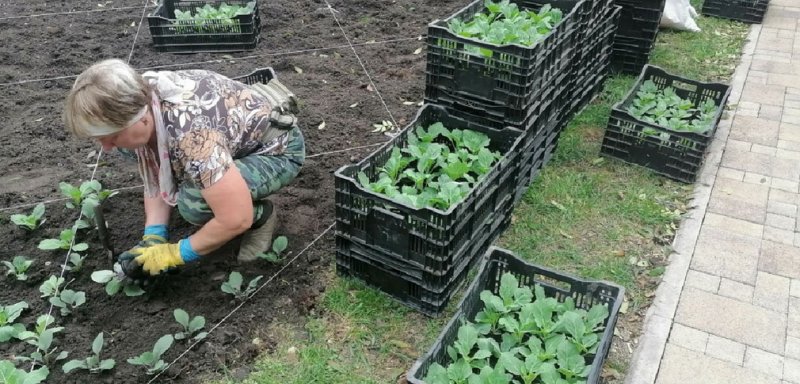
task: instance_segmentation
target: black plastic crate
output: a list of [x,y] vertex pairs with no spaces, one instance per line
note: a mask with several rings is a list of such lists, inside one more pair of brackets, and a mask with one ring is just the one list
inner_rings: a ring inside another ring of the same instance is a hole
[[666,0],[617,0],[617,5],[621,6],[621,12],[614,44],[614,52],[612,56],[612,68],[615,72],[634,75],[638,75],[645,64],[647,64],[657,36],[660,21]]
[[504,220],[495,222],[475,238],[470,240],[459,263],[449,268],[444,276],[429,277],[410,274],[408,266],[399,264],[395,261],[387,262],[387,258],[381,251],[358,245],[337,235],[336,270],[339,275],[358,279],[366,284],[383,292],[398,301],[428,316],[437,316],[445,309],[451,298],[464,282],[469,272],[492,243],[490,234],[504,231],[510,223],[510,216]]
[[769,4],[769,0],[705,0],[701,13],[704,15],[740,21],[745,23],[756,24],[761,24]]
[[[358,164],[344,166],[335,172],[336,234],[345,238],[357,241],[413,267],[430,271],[449,269],[453,264],[458,251],[487,228],[487,224],[502,220],[511,214],[513,197],[520,182],[519,170],[525,136],[523,132],[512,128],[494,130],[451,115],[442,107],[428,104],[422,107],[413,121],[393,139]],[[461,201],[445,211],[429,207],[415,208],[390,199],[386,196],[366,189],[357,181],[357,173],[363,171],[371,180],[383,165],[394,147],[405,147],[409,131],[419,125],[427,126],[434,122],[441,122],[448,128],[468,129],[484,133],[490,138],[490,150],[498,151],[504,155],[478,185]],[[491,234],[493,240],[500,232]]]
[[[545,3],[562,10],[564,17],[546,37],[531,47],[512,45],[500,46],[475,39],[457,36],[448,29],[447,23],[454,18],[467,20],[485,8],[483,0],[475,0],[469,5],[444,20],[437,20],[429,24],[427,37],[426,102],[438,104],[444,92],[448,94],[452,103],[477,103],[487,106],[498,119],[508,125],[519,127],[529,114],[528,110],[547,99],[548,88],[563,74],[569,73],[583,27],[582,18],[589,3],[583,0],[531,1],[516,1],[521,9],[539,10]],[[475,47],[493,52],[491,58],[469,51]]]
[[254,49],[259,41],[261,31],[258,0],[252,14],[240,15],[233,18],[234,22],[230,24],[207,18],[203,23],[190,25],[180,25],[179,21],[175,19],[175,10],[188,11],[195,13],[195,8],[200,8],[207,4],[217,7],[222,4],[245,6],[249,0],[232,0],[228,1],[210,0],[164,0],[147,18],[154,48],[159,51],[177,53],[220,52],[232,52],[250,50]]
[[[634,86],[623,101],[613,106],[602,145],[601,153],[627,162],[647,167],[660,174],[676,180],[691,183],[695,181],[703,161],[705,152],[713,137],[731,89],[727,84],[701,82],[672,75],[658,67],[647,65]],[[703,134],[688,132],[676,132],[660,126],[639,120],[630,115],[627,110],[636,97],[636,93],[641,84],[650,79],[661,89],[672,86],[680,97],[691,101],[698,106],[710,98],[718,107],[711,129]]]
[[480,299],[480,293],[485,290],[498,294],[502,275],[507,272],[513,273],[520,283],[528,286],[541,285],[548,297],[553,297],[562,302],[568,297],[574,298],[576,307],[587,309],[594,305],[601,304],[608,305],[609,315],[604,324],[605,328],[596,353],[587,364],[591,364],[591,370],[587,380],[588,384],[599,384],[603,364],[610,348],[619,312],[624,296],[624,288],[611,282],[585,280],[526,262],[505,249],[490,247],[487,251],[477,276],[471,284],[459,305],[459,309],[450,320],[426,354],[416,361],[405,377],[410,384],[425,384],[424,379],[431,364],[436,362],[446,367],[449,357],[445,349],[457,339],[458,328],[465,321],[474,321],[475,316],[483,307],[483,303]]

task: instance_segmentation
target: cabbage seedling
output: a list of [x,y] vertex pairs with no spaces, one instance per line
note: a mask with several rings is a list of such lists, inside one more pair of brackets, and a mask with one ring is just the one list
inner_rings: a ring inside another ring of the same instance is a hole
[[54,333],[62,331],[65,328],[60,327],[47,328],[55,323],[55,318],[51,315],[44,314],[39,316],[36,321],[33,331],[29,331],[25,330],[16,337],[21,340],[27,340],[31,339],[35,340],[40,338],[43,333],[47,330],[51,330],[53,334]]
[[254,292],[259,281],[263,276],[259,275],[250,281],[247,286],[246,289],[242,290],[243,278],[239,272],[230,272],[228,281],[222,284],[221,289],[224,292],[232,295],[237,299],[241,301],[246,299]]
[[120,264],[114,264],[114,270],[102,270],[96,271],[91,274],[91,279],[96,282],[101,284],[105,284],[105,290],[108,295],[112,296],[118,293],[122,289],[126,296],[132,297],[144,294],[144,290],[139,286],[120,277],[122,274]]
[[33,260],[29,260],[23,256],[15,256],[11,262],[7,261],[2,262],[8,269],[6,275],[13,275],[17,280],[22,281],[27,280],[27,272],[29,268],[33,262]]
[[47,367],[41,367],[37,369],[29,371],[16,368],[13,362],[6,360],[0,360],[0,377],[4,380],[1,382],[8,384],[38,384],[44,381],[50,373]]
[[136,357],[127,359],[127,363],[134,365],[141,365],[147,368],[147,373],[151,375],[158,373],[167,368],[167,364],[160,358],[171,346],[174,340],[172,334],[167,334],[169,335],[162,336],[155,344],[152,351],[147,351]]
[[37,351],[33,352],[29,357],[17,357],[17,359],[24,361],[32,361],[40,365],[45,366],[49,365],[53,363],[67,358],[69,353],[65,351],[58,352],[58,347],[53,347],[54,335],[55,333],[61,330],[61,328],[53,328],[44,330],[41,334],[26,340],[26,342],[37,347]]
[[53,275],[41,284],[39,291],[43,294],[39,297],[53,297],[57,295],[58,291],[62,284],[64,284],[65,280],[63,277],[58,277]]
[[277,263],[280,262],[282,252],[287,248],[288,244],[288,239],[284,236],[279,236],[273,241],[272,246],[272,250],[266,253],[262,253],[258,255],[258,257],[273,263]]
[[47,220],[43,218],[45,211],[45,207],[43,203],[39,203],[39,204],[35,206],[31,214],[30,215],[18,214],[11,215],[10,220],[18,226],[28,230],[32,231],[39,227]]
[[0,306],[0,342],[5,342],[13,338],[18,338],[21,333],[25,331],[25,327],[21,324],[15,324],[14,322],[21,314],[23,310],[28,308],[29,306],[25,301],[19,301],[21,302],[6,306]]
[[49,302],[53,305],[59,308],[62,316],[67,316],[71,314],[72,310],[85,303],[86,299],[85,292],[79,291],[78,292],[68,289],[62,290],[58,296],[50,297]]
[[63,373],[67,374],[76,369],[82,369],[87,370],[91,373],[100,373],[104,371],[113,369],[115,365],[115,359],[109,359],[101,360],[100,353],[102,350],[104,342],[103,334],[101,331],[93,341],[92,346],[93,355],[81,360],[75,359],[69,361],[62,366]]
[[84,260],[86,256],[83,256],[77,253],[71,253],[68,260],[68,264],[65,269],[72,272],[78,272],[82,269]]
[[87,243],[77,243],[73,244],[73,240],[75,236],[76,230],[74,229],[66,229],[60,232],[59,239],[44,239],[39,243],[38,248],[44,250],[70,250],[77,252],[86,251],[89,247]]
[[[205,318],[202,316],[196,316],[190,320],[190,317],[188,313],[182,309],[179,308],[174,310],[174,319],[183,327],[183,331],[174,334],[174,340],[180,340],[187,339],[197,332],[204,328],[205,324]],[[207,332],[200,332],[193,338],[196,340],[201,340],[207,336]]]

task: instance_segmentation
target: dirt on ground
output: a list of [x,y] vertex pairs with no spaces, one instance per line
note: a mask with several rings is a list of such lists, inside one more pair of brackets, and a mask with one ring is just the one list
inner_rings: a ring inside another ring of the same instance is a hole
[[[143,228],[142,188],[134,162],[115,153],[103,154],[94,173],[99,145],[67,136],[61,121],[62,103],[76,75],[97,60],[117,57],[140,69],[209,69],[234,78],[262,67],[274,67],[280,80],[302,99],[301,126],[306,139],[308,159],[297,179],[274,196],[281,223],[277,233],[291,239],[285,259],[293,262],[240,264],[235,261],[236,241],[175,275],[157,280],[142,297],[107,296],[102,285],[90,281],[90,272],[111,267],[94,230],[81,232],[79,236],[91,245],[83,270],[65,275],[68,288],[87,292],[87,302],[66,319],[53,313],[65,329],[56,335],[58,350],[70,350],[70,359],[90,356],[90,343],[99,332],[105,333],[104,358],[115,357],[118,366],[110,373],[63,375],[59,364],[53,364],[48,383],[147,383],[150,379],[143,370],[124,361],[149,349],[160,336],[180,330],[172,315],[176,307],[207,318],[206,330],[220,323],[208,337],[192,350],[185,341],[177,341],[164,358],[168,361],[181,357],[157,382],[194,383],[211,373],[248,365],[275,344],[268,340],[251,341],[273,323],[301,325],[326,288],[322,275],[335,265],[333,230],[328,230],[334,222],[334,172],[342,166],[365,158],[375,147],[328,153],[380,143],[388,137],[371,131],[373,123],[392,119],[401,127],[410,121],[418,106],[406,102],[422,101],[425,77],[424,35],[428,22],[447,16],[465,5],[462,1],[280,0],[260,2],[262,39],[254,51],[223,54],[171,54],[154,51],[140,1],[54,1],[34,0],[3,5],[0,17],[0,107],[3,117],[0,130],[0,261],[23,255],[36,260],[27,282],[0,278],[0,303],[7,305],[23,300],[30,304],[20,321],[30,325],[50,307],[37,288],[48,276],[61,273],[66,253],[40,250],[36,247],[43,238],[57,238],[61,230],[71,227],[80,214],[60,201],[48,202],[45,226],[31,233],[18,228],[6,219],[11,213],[29,212],[34,203],[62,198],[57,184],[62,181],[78,184],[95,177],[108,189],[124,188],[107,202],[106,214],[113,245],[120,251],[136,244]],[[269,284],[243,306],[219,289],[230,271],[240,271],[247,280],[262,274]],[[2,343],[0,357],[7,358],[33,351],[26,343]],[[171,233],[173,241],[195,230],[174,214]],[[144,15],[155,9],[149,1]],[[625,330],[636,335],[638,329]]]

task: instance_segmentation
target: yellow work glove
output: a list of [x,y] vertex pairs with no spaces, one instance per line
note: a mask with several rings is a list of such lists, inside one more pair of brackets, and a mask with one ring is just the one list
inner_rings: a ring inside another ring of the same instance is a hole
[[[133,249],[129,252],[133,255],[134,262],[140,266],[149,275],[154,276],[170,268],[186,264],[181,256],[181,245],[173,243],[167,243],[165,244],[156,244],[151,246]],[[183,242],[189,240],[180,240]]]

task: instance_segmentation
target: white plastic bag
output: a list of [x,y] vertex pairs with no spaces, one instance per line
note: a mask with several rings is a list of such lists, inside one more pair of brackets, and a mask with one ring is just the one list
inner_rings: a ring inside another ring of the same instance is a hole
[[689,2],[689,0],[666,0],[663,13],[660,22],[661,27],[687,31],[697,32],[701,31],[693,18],[697,17],[697,13],[693,6]]

